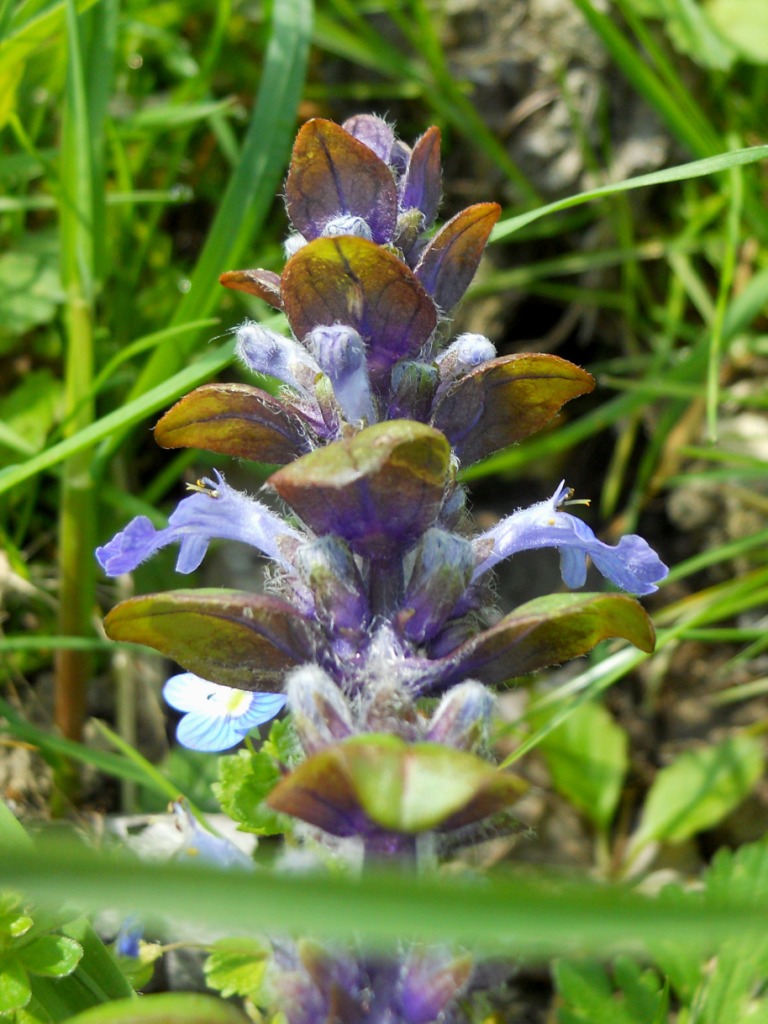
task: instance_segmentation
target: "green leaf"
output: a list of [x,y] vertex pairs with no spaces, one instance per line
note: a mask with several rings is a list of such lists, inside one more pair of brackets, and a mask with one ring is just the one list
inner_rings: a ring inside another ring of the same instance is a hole
[[[8,462],[19,454],[30,455],[40,449],[61,410],[62,384],[47,370],[28,372],[15,389],[0,399],[0,456],[3,462]],[[12,451],[2,451],[7,448]]]
[[[539,745],[550,771],[554,787],[600,828],[605,829],[610,824],[616,809],[628,767],[628,736],[600,703],[588,702],[577,706],[562,723],[546,735]],[[537,727],[543,723],[536,715],[532,722]]]
[[54,318],[64,298],[55,253],[44,250],[40,252],[17,251],[4,253],[0,258],[0,338],[17,337],[37,326],[48,323]]
[[181,993],[161,993],[107,1003],[103,1006],[95,1007],[68,1019],[67,1024],[248,1024],[248,1019],[234,1006],[221,1000],[205,995]]
[[340,836],[379,830],[412,834],[439,827],[453,829],[480,820],[508,807],[525,791],[526,785],[517,777],[498,771],[481,758],[439,744],[425,743],[410,744],[392,735],[370,734],[353,738],[326,749],[304,761],[273,790],[268,799],[270,806]]
[[650,620],[638,601],[624,595],[594,593],[549,595],[524,604],[491,627],[467,641],[438,663],[445,683],[452,683],[470,676],[487,683],[500,683],[550,665],[565,662],[586,653],[602,640],[613,637],[624,638],[649,654],[654,648],[655,634]]
[[419,875],[370,869],[361,878],[335,873],[233,872],[194,863],[143,863],[92,851],[74,842],[40,843],[24,857],[0,850],[0,878],[39,903],[58,906],[65,891],[69,903],[90,911],[109,906],[126,913],[175,916],[183,906],[185,918],[203,928],[251,936],[280,925],[281,931],[339,940],[355,935],[372,948],[389,948],[413,936],[426,942],[474,944],[478,950],[496,950],[540,957],[548,952],[616,954],[617,948],[636,949],[638,944],[661,938],[703,954],[736,937],[764,936],[768,900],[759,896],[746,900],[738,896],[706,903],[695,893],[682,893],[675,902],[630,891],[625,886],[533,871],[517,872],[511,864],[499,877],[452,877],[424,873]]
[[31,998],[31,989],[27,972],[18,956],[6,954],[0,958],[0,1014],[9,1013],[25,1006]]
[[391,557],[413,544],[436,519],[442,501],[450,467],[450,448],[443,434],[426,425],[406,420],[390,420],[367,428],[347,439],[334,442],[314,451],[273,474],[267,482],[319,536],[331,533],[345,538],[355,553],[378,559]]
[[736,736],[718,744],[683,753],[669,766],[658,773],[648,794],[638,828],[631,841],[628,858],[650,842],[680,843],[697,833],[715,825],[740,803],[755,785],[763,770],[763,755],[760,740],[747,736]]
[[768,6],[761,0],[709,0],[704,9],[706,14],[728,43],[736,49],[741,57],[756,64],[763,65],[768,63]]
[[83,955],[83,949],[75,940],[62,935],[49,934],[41,936],[19,949],[19,958],[29,972],[36,975],[55,978],[66,976],[74,971]]
[[266,805],[264,801],[280,780],[281,775],[272,757],[264,751],[253,753],[248,750],[241,750],[234,754],[219,758],[219,777],[213,788],[224,812],[236,822],[241,830],[263,835],[275,835],[284,833],[291,823]]
[[641,969],[636,962],[626,957],[618,957],[614,965],[614,981],[603,966],[593,960],[573,961],[558,961],[553,968],[556,986],[565,1003],[557,1018],[564,1024],[653,1024],[657,1021],[667,1021],[668,993],[655,971]]
[[214,682],[247,690],[280,689],[286,669],[293,666],[300,657],[310,658],[312,651],[310,626],[289,604],[277,598],[234,590],[201,589],[195,590],[180,590],[134,598],[118,604],[105,618],[105,630],[112,639],[142,643],[177,661],[188,670]]
[[579,367],[559,357],[540,353],[520,353],[494,360],[464,375],[436,401],[431,423],[446,435],[457,457],[466,466],[484,458],[498,450],[519,441],[542,428],[569,400],[594,390],[594,378]]
[[237,996],[252,997],[258,993],[264,976],[268,952],[260,942],[251,938],[227,938],[215,942],[211,947],[204,969],[208,985],[225,997]]

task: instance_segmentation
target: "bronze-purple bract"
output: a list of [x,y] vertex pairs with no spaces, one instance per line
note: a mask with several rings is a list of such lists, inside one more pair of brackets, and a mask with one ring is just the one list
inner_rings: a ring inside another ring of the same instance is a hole
[[305,420],[282,401],[256,387],[234,383],[203,385],[189,393],[164,414],[154,429],[156,442],[166,448],[195,447],[222,454],[283,466],[311,449],[311,434]]
[[219,282],[225,287],[259,297],[275,308],[282,309],[282,303],[280,295],[280,277],[275,272],[261,269],[240,270],[228,271],[220,275]]
[[623,638],[649,654],[654,650],[655,634],[651,621],[640,604],[626,595],[585,593],[549,595],[524,604],[503,618],[494,626],[480,633],[432,663],[426,675],[431,674],[441,689],[470,677],[487,684],[498,684],[552,665],[563,663],[585,654],[601,641],[610,638]]
[[272,475],[268,482],[311,529],[320,535],[334,534],[345,539],[356,554],[381,560],[405,551],[435,522],[443,499],[450,466],[450,447],[442,434],[425,425],[403,420],[394,420],[372,426],[347,439],[332,443],[307,455]]
[[175,660],[186,669],[210,681],[245,690],[281,690],[286,669],[312,658],[315,628],[287,602],[274,597],[235,590],[196,589],[172,591],[133,598],[119,604],[105,617],[105,630],[111,639],[144,644]]
[[446,435],[462,465],[469,465],[540,430],[570,400],[593,390],[595,383],[589,372],[555,355],[522,353],[491,360],[468,373],[437,396],[430,423]]
[[495,203],[480,203],[467,208],[455,216],[440,229],[425,249],[415,270],[416,276],[442,312],[449,313],[462,297],[475,274],[491,231],[501,213],[501,207]]
[[415,357],[429,339],[437,323],[437,315],[434,304],[412,272],[400,259],[374,243],[361,238],[345,236],[319,239],[304,246],[289,260],[282,277],[282,295],[286,314],[296,337],[302,341],[315,326],[340,324],[354,328],[366,342],[369,373],[374,386],[387,387],[392,365],[399,360]]
[[307,122],[299,132],[294,146],[285,188],[287,210],[293,226],[308,239],[318,238],[328,222],[344,214],[360,217],[368,224],[374,242],[385,243],[391,240],[395,228],[398,203],[395,183],[389,167],[368,147],[335,123],[322,119],[314,119]]
[[274,809],[300,818],[337,836],[371,836],[383,832],[413,834],[433,829],[455,829],[481,820],[510,806],[526,791],[526,784],[514,775],[499,772],[485,760],[454,748],[432,743],[410,743],[390,734],[370,734],[350,738],[308,758],[273,790],[267,802]]

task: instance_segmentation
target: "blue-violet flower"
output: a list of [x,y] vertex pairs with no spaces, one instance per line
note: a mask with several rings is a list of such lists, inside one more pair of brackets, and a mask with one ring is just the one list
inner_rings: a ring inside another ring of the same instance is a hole
[[184,746],[194,750],[213,752],[226,750],[240,743],[249,731],[277,715],[285,704],[287,698],[283,694],[254,692],[231,688],[205,680],[190,671],[170,677],[163,689],[163,697],[169,705],[185,713],[177,727],[177,740]]
[[586,558],[588,554],[597,569],[618,587],[637,595],[647,595],[658,590],[656,584],[666,577],[668,569],[646,541],[638,535],[625,535],[615,547],[600,541],[585,522],[561,510],[573,493],[562,481],[551,498],[514,513],[474,540],[473,544],[480,560],[474,572],[473,581],[504,559],[520,551],[549,547],[558,547],[561,559],[561,576],[568,587],[578,588],[584,585],[587,571]]

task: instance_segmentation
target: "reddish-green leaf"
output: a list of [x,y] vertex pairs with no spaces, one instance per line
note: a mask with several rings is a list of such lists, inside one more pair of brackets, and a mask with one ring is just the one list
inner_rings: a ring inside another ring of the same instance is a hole
[[450,448],[443,435],[429,426],[406,420],[394,420],[372,426],[351,437],[316,450],[273,474],[268,482],[315,532],[321,535],[332,533],[346,539],[356,553],[377,559],[388,558],[415,542],[435,520],[439,511],[450,466]]
[[223,286],[233,290],[238,290],[259,297],[277,309],[282,309],[282,303],[280,293],[280,276],[274,272],[260,269],[246,269],[226,272],[220,275],[219,281]]
[[329,220],[343,214],[359,216],[369,224],[374,242],[382,244],[391,240],[397,215],[397,193],[392,173],[386,164],[368,147],[335,123],[322,119],[314,119],[307,122],[297,134],[285,187],[287,210],[293,226],[308,239],[318,238]]
[[493,360],[466,374],[439,396],[435,404],[431,423],[447,436],[456,455],[464,465],[469,465],[504,447],[517,442],[540,429],[571,399],[590,392],[594,387],[594,378],[587,372],[574,364],[554,355],[524,353]]
[[341,324],[355,328],[367,343],[369,371],[374,383],[387,384],[390,367],[398,360],[415,356],[428,340],[436,325],[437,316],[434,304],[412,272],[402,261],[385,249],[362,238],[346,237],[321,238],[304,246],[289,260],[283,274],[281,287],[285,311],[295,335],[301,340],[316,326]]
[[186,669],[214,682],[246,690],[279,690],[285,670],[312,655],[311,625],[287,603],[273,597],[234,590],[199,589],[174,591],[129,599],[116,606],[105,618],[105,630],[112,639],[144,644],[175,660]]
[[281,465],[292,461],[310,450],[307,425],[301,417],[289,409],[284,402],[255,387],[234,383],[222,383],[203,386],[186,395],[164,415],[155,427],[155,440],[164,448],[196,447],[222,454]]
[[603,639],[620,637],[649,653],[653,652],[655,641],[653,625],[641,605],[634,599],[625,595],[588,593],[551,595],[523,604],[490,629],[478,634],[435,664],[444,686],[470,676],[486,683],[499,683],[550,665],[562,663],[585,654]]
[[501,213],[501,207],[495,203],[480,203],[472,206],[460,212],[442,227],[427,246],[414,273],[442,312],[449,312],[463,295],[475,274],[491,231]]
[[337,835],[372,834],[380,831],[414,833],[437,828],[453,829],[478,821],[511,805],[526,789],[525,783],[513,775],[500,772],[487,762],[471,754],[438,744],[426,743],[410,744],[392,735],[369,734],[355,737],[322,751],[305,761],[273,790],[268,799],[270,806]]

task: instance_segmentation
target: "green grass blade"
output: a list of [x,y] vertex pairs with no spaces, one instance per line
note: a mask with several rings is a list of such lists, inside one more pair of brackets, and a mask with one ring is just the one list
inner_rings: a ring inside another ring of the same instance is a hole
[[65,459],[97,442],[110,438],[118,431],[123,431],[160,410],[192,388],[210,379],[234,359],[234,342],[230,342],[207,353],[197,361],[128,403],[101,418],[82,430],[23,463],[12,465],[0,470],[0,494],[43,471],[56,467]]
[[[192,276],[189,290],[180,301],[172,321],[173,326],[209,317],[217,305],[222,291],[217,279],[223,271],[236,267],[242,260],[273,202],[293,139],[296,111],[304,82],[313,14],[311,0],[282,0],[273,5],[272,33],[266,52],[258,96],[242,148],[239,164],[231,178]],[[194,347],[196,336],[192,335],[174,348],[160,349],[153,353],[129,397],[134,399],[174,373]]]
[[491,241],[496,242],[507,238],[523,227],[545,216],[606,196],[645,187],[706,176],[735,167],[768,159],[768,145],[745,148],[698,160],[627,179],[568,197],[503,220],[497,224],[491,235]]

